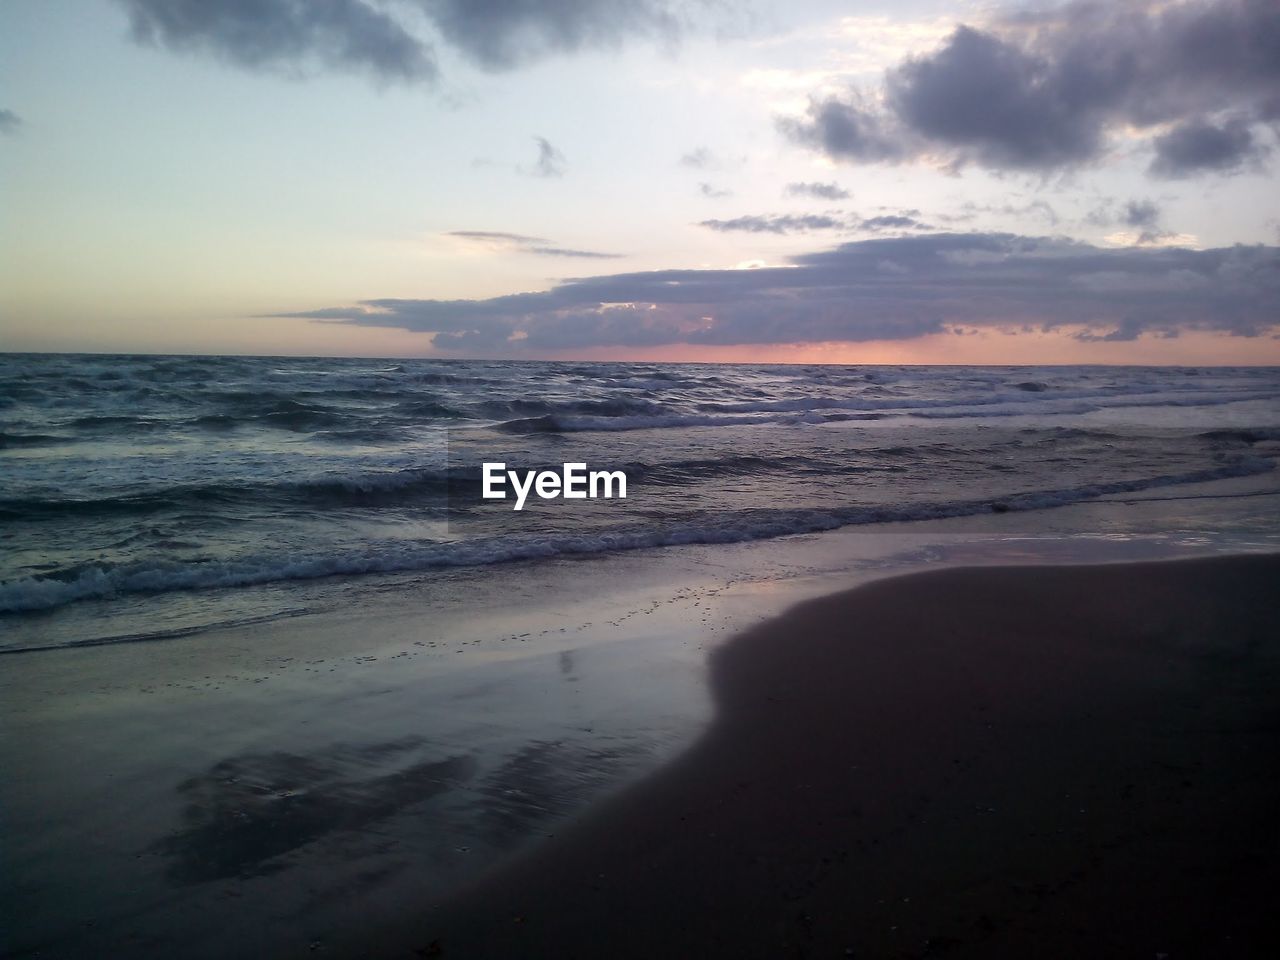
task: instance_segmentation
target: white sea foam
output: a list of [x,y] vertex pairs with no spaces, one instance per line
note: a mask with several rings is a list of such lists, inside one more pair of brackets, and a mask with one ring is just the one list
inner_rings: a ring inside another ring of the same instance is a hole
[[700,524],[677,524],[596,531],[579,535],[514,536],[449,542],[384,544],[375,549],[323,556],[251,557],[232,561],[188,563],[140,563],[111,568],[91,565],[68,577],[27,577],[0,584],[0,612],[45,610],[77,601],[121,594],[240,587],[283,581],[486,565],[522,560],[692,544],[723,544],[828,530],[851,525],[960,517],[992,512],[1040,510],[1122,493],[1264,473],[1274,469],[1273,460],[1248,456],[1228,465],[1178,474],[1022,493],[993,500],[945,501],[910,505],[740,511],[706,519]]

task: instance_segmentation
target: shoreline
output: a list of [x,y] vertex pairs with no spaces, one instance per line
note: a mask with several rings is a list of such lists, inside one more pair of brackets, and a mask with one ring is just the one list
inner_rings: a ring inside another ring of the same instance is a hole
[[1280,555],[1091,566],[959,568],[891,578],[808,602],[735,638],[711,655],[717,717],[704,737],[668,767],[597,807],[561,835],[467,892],[380,934],[334,947],[336,955],[481,957],[668,956],[1134,956],[1269,955],[1280,927],[1270,908],[1280,845],[1272,814],[1280,805],[1280,754],[1274,727],[1280,711],[1268,698],[1280,676],[1280,649],[1272,638],[1278,603],[1268,592],[1280,578]]
[[[332,575],[231,586],[129,593],[103,598],[87,597],[47,609],[0,613],[8,632],[0,644],[0,657],[103,644],[162,641],[263,628],[275,632],[271,624],[291,618],[345,614],[352,606],[369,606],[368,614],[386,621],[385,601],[430,612],[425,595],[448,608],[456,605],[450,591],[472,596],[490,578],[518,580],[542,564],[619,564],[650,582],[663,579],[651,570],[693,563],[720,568],[742,568],[750,578],[767,566],[766,580],[803,578],[814,556],[834,584],[852,566],[861,570],[869,564],[906,570],[916,561],[896,557],[905,542],[924,547],[970,540],[979,546],[978,560],[962,558],[957,563],[990,562],[980,557],[1000,541],[1036,541],[1026,558],[1035,562],[1134,560],[1280,549],[1280,527],[1270,498],[1280,498],[1280,471],[1270,470],[1246,475],[1164,485],[1024,509],[969,513],[953,516],[847,524],[732,541],[676,543],[546,557],[534,556],[474,565]],[[1065,557],[1057,549],[1069,543],[1082,548]]]

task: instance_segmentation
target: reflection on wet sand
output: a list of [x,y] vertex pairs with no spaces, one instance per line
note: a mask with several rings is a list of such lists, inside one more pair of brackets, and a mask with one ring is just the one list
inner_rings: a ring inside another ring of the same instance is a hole
[[538,827],[566,816],[583,807],[584,802],[625,776],[649,752],[643,743],[633,742],[605,748],[596,741],[559,740],[551,742],[531,742],[511,756],[477,786],[476,812],[483,838],[498,848],[512,848],[533,835]]
[[282,752],[233,756],[212,766],[207,773],[181,782],[177,789],[185,804],[182,813],[184,827],[157,842],[153,849],[174,858],[166,874],[178,883],[196,883],[226,878],[264,876],[287,868],[285,855],[330,833],[357,830],[452,789],[475,775],[476,759],[466,755],[416,761],[387,773],[370,772],[402,761],[423,746],[420,738],[410,737],[365,747],[338,745],[322,754],[303,756]]
[[[413,816],[417,830],[434,834],[436,843],[461,852],[514,850],[634,771],[653,751],[646,743],[611,737],[530,741],[494,763],[466,753],[440,758],[422,737],[407,736],[397,740],[367,745],[340,744],[308,756],[285,752],[250,753],[223,759],[200,775],[180,782],[176,789],[182,803],[182,827],[157,841],[150,849],[171,859],[165,876],[178,885],[269,876],[293,867],[289,855],[321,839],[354,833],[403,813]],[[419,872],[431,871],[431,863],[416,862]]]

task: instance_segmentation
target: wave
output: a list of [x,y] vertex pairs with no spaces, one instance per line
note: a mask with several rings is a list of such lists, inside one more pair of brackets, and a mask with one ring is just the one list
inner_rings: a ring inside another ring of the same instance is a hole
[[120,414],[82,416],[55,425],[92,433],[147,432],[191,428],[197,428],[218,431],[234,429],[240,426],[257,424],[293,432],[309,432],[341,423],[348,417],[339,411],[290,399],[264,404],[254,410],[224,410],[187,418],[164,415],[142,415]]
[[480,405],[478,413],[490,417],[547,415],[554,416],[585,416],[601,418],[618,418],[641,415],[660,415],[672,411],[669,404],[646,398],[625,396],[602,399],[593,399],[566,401],[518,398],[496,401],[488,401]]
[[[273,504],[313,508],[392,506],[412,502],[416,508],[429,507],[434,500],[442,513],[450,499],[460,504],[479,500],[483,477],[480,465],[457,465],[442,469],[419,467],[344,476],[329,476],[300,481],[191,484],[156,491],[82,499],[38,497],[0,499],[0,519],[18,520],[46,516],[109,516],[125,514],[143,515],[187,509],[206,509],[212,505]],[[664,462],[629,461],[613,464],[611,468],[623,470],[632,482],[666,486],[697,483],[714,477],[755,476],[777,470],[809,470],[837,474],[845,467],[820,460],[797,456],[735,456]],[[524,470],[559,470],[562,462],[525,464]],[[342,442],[371,438],[346,434],[333,439]]]
[[471,415],[455,405],[444,402],[443,399],[418,397],[400,403],[395,407],[394,412],[397,416],[406,417],[415,421],[425,419],[462,419],[467,418]]
[[44,644],[35,644],[6,647],[0,646],[0,655],[8,655],[41,652],[64,649],[120,645],[177,639],[210,631],[246,627],[302,615],[311,611],[307,608],[291,608],[262,615],[224,619],[182,627],[171,627],[147,632],[115,635],[103,637]]
[[1108,397],[1112,402],[1090,401],[1086,400],[1064,403],[1046,400],[1047,405],[1037,409],[1021,409],[1011,406],[1001,409],[972,409],[978,405],[957,403],[949,405],[957,409],[912,410],[910,416],[922,419],[957,419],[977,417],[1042,416],[1080,415],[1108,409],[1171,407],[1175,408],[1216,406],[1255,400],[1275,400],[1278,395],[1271,391],[1217,391],[1213,393],[1198,391],[1184,391],[1197,395],[1188,397],[1178,396],[1132,395],[1122,394]]
[[1000,406],[1039,407],[1076,413],[1079,408],[1062,408],[1062,401],[1080,401],[1096,404],[1095,409],[1105,406],[1187,406],[1212,405],[1257,399],[1274,399],[1278,395],[1273,391],[1210,391],[1194,389],[1148,391],[1113,390],[1057,391],[1052,397],[1026,396],[1040,391],[1016,384],[1017,392],[990,392],[986,394],[912,399],[859,397],[847,398],[815,396],[780,400],[703,404],[698,407],[704,412],[735,413],[833,410],[909,411],[913,413],[938,409]]
[[91,564],[53,574],[18,579],[0,584],[0,614],[48,610],[77,601],[106,598],[123,593],[144,593],[229,588],[339,576],[407,572],[691,544],[722,544],[828,530],[851,525],[960,517],[995,512],[1035,511],[1122,493],[1264,473],[1275,469],[1271,459],[1243,456],[1230,464],[1177,474],[1024,493],[999,498],[893,505],[733,511],[665,525],[612,529],[581,534],[483,538],[466,541],[390,544],[336,556],[255,557],[197,562],[145,561],[117,566]]
[[5,432],[0,432],[0,450],[43,447],[63,444],[71,442],[68,437],[45,434],[29,434]]
[[1216,429],[1202,432],[1196,435],[1203,439],[1231,444],[1237,444],[1250,445],[1274,441],[1280,441],[1280,428],[1253,428],[1251,429]]
[[765,457],[748,455],[684,460],[657,463],[631,462],[618,465],[632,483],[642,483],[657,486],[675,486],[699,483],[709,479],[737,477],[749,477],[758,478],[768,473],[779,471],[795,472],[812,471],[834,476],[846,467],[823,460],[800,456]]
[[740,426],[771,424],[791,425],[827,423],[841,421],[882,419],[885,415],[880,413],[844,414],[797,413],[780,415],[759,414],[755,415],[668,414],[660,415],[602,417],[594,416],[569,416],[551,415],[513,420],[498,424],[494,428],[504,432],[525,434],[542,433],[615,432],[664,428]]
[[303,403],[296,400],[289,399],[278,401],[265,411],[243,414],[241,419],[263,423],[276,428],[294,432],[311,432],[326,427],[335,426],[343,422],[345,418],[341,413],[326,407]]
[[544,433],[605,432],[696,427],[735,427],[769,424],[794,425],[882,419],[893,415],[921,419],[961,419],[978,417],[1053,416],[1079,415],[1104,409],[1125,408],[1212,406],[1252,400],[1276,399],[1274,391],[1184,391],[1195,396],[1159,396],[1144,394],[1083,394],[1078,398],[1062,393],[1050,399],[1024,394],[995,395],[985,398],[960,398],[907,401],[895,399],[810,397],[793,399],[699,404],[697,413],[671,412],[632,412],[620,407],[605,414],[582,415],[575,410],[507,420],[493,426],[500,431],[525,434]]
[[456,385],[467,384],[486,385],[500,382],[490,377],[440,372],[412,373],[408,378],[411,382],[434,385]]
[[405,439],[406,434],[404,429],[384,424],[373,424],[368,426],[316,431],[310,438],[314,441],[344,445],[358,445],[373,446],[394,444]]
[[87,431],[127,429],[133,431],[149,431],[169,428],[173,425],[173,421],[157,417],[132,416],[128,415],[91,415],[76,418],[66,423],[59,423],[58,426],[66,426]]
[[25,519],[36,516],[146,514],[164,511],[207,507],[212,504],[276,503],[315,506],[342,506],[383,503],[403,498],[406,493],[443,495],[480,486],[479,471],[459,469],[447,471],[424,468],[412,468],[403,470],[271,483],[216,483],[183,485],[150,492],[94,498],[73,499],[36,497],[0,499],[0,518]]

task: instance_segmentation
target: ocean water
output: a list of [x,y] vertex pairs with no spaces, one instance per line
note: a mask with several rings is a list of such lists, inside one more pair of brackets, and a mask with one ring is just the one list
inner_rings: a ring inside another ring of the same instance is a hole
[[[453,570],[693,543],[719,544],[893,521],[1022,513],[1031,525],[1044,510],[1107,496],[1268,473],[1280,454],[1280,370],[1273,368],[976,367],[824,366],[34,355],[0,355],[0,650],[136,639],[304,612],[338,584],[351,588],[389,574],[438,579]],[[480,497],[481,464],[491,460],[522,469],[551,469],[572,461],[628,474],[626,500],[529,501],[524,511]]]

